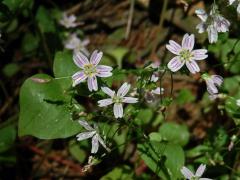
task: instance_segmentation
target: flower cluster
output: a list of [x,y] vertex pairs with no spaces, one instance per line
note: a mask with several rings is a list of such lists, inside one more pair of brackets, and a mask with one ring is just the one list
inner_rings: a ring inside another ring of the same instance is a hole
[[85,55],[89,56],[89,52],[86,47],[89,43],[90,42],[89,39],[84,39],[83,41],[78,37],[76,33],[72,33],[74,34],[70,34],[70,35],[66,41],[64,43],[64,47],[67,49],[73,50],[74,52],[78,52],[80,51],[84,53]]
[[225,32],[229,31],[230,22],[222,16],[220,14],[215,4],[210,12],[210,14],[208,14],[202,9],[198,9],[195,11],[196,15],[200,18],[202,22],[195,27],[197,28],[199,33],[207,32],[208,34],[208,38],[210,43],[214,43],[217,42],[218,38],[218,33],[221,32]]

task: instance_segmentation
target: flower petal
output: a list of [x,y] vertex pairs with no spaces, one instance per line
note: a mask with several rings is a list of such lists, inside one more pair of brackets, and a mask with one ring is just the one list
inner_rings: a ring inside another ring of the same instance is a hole
[[98,134],[98,140],[101,145],[108,151],[111,151],[109,149],[104,142],[104,141]]
[[75,52],[73,56],[74,63],[79,67],[83,69],[84,67],[84,65],[89,64],[88,58],[82,53],[80,52]]
[[214,179],[206,178],[201,178],[198,180],[212,180]]
[[189,169],[184,166],[183,168],[182,166],[181,172],[184,176],[185,178],[190,179],[195,175],[189,170]]
[[207,12],[206,14],[205,10],[201,9],[196,9],[195,12],[198,17],[204,22],[206,22],[206,21],[208,17]]
[[216,29],[213,25],[209,25],[211,26],[208,26],[207,30],[208,34],[209,43],[213,43],[217,42],[218,38],[218,33]]
[[211,78],[214,84],[218,85],[216,86],[221,86],[221,85],[223,82],[223,77],[222,77],[218,75],[212,75]]
[[79,141],[87,139],[93,136],[96,132],[97,131],[91,131],[87,132],[80,133],[75,137],[77,137],[77,141]]
[[109,88],[107,87],[101,87],[101,88],[103,92],[111,97],[113,97],[115,94],[115,92]]
[[92,146],[91,153],[95,154],[96,153],[97,153],[99,146],[98,138],[98,134],[95,134],[95,136],[93,136],[92,141]]
[[229,0],[229,4],[231,5],[235,0]]
[[237,7],[237,11],[240,15],[240,2]]
[[137,103],[138,102],[138,98],[128,97],[123,97],[123,102],[126,103]]
[[80,71],[76,73],[72,76],[73,82],[73,87],[82,82],[86,80],[87,76],[85,75],[83,71]]
[[186,62],[186,65],[190,72],[194,74],[195,74],[195,73],[200,71],[200,69],[198,65],[195,61],[191,60],[193,61],[190,61]]
[[88,84],[88,87],[89,91],[93,91],[91,90],[97,91],[98,89],[97,79],[96,76],[92,76],[94,77],[88,77],[88,82],[87,80]]
[[172,58],[168,64],[167,65],[169,69],[173,72],[175,72],[179,70],[184,64],[184,61],[181,61],[177,55],[176,57]]
[[116,104],[115,102],[113,110],[115,118],[122,118],[123,116],[123,108],[122,104]]
[[78,121],[80,125],[84,127],[86,130],[92,131],[95,129],[93,128],[89,125],[87,121],[83,120],[80,120]]
[[119,96],[123,97],[127,94],[130,89],[131,85],[127,83],[124,83],[119,89],[117,93],[117,96]]
[[209,80],[206,80],[207,90],[209,93],[209,94],[214,95],[212,94],[217,94],[218,93],[218,89],[217,88],[214,84],[214,83],[211,79],[207,79]]
[[196,27],[197,30],[198,28],[198,33],[202,33],[206,31],[207,27],[207,24],[203,22],[199,23]]
[[207,53],[207,50],[205,49],[196,49],[198,50],[193,50],[192,53],[194,57],[192,58],[195,60],[202,60],[207,58],[209,56],[205,53]]
[[172,40],[169,41],[169,44],[166,45],[166,48],[171,52],[174,54],[179,55],[179,51],[180,52],[182,48],[179,44]]
[[98,104],[99,107],[104,107],[109,105],[113,103],[112,99],[110,98],[106,99],[100,100],[99,99]]
[[[164,93],[164,88],[159,89],[161,88],[159,87],[157,87],[157,88],[151,91],[151,93],[159,95]],[[161,90],[161,91],[160,92],[160,90]]]
[[100,51],[99,53],[98,50],[94,50],[94,51],[91,56],[90,59],[90,63],[94,64],[95,65],[99,64],[100,61],[103,55],[104,54]]
[[206,168],[206,165],[202,164],[198,167],[198,168],[195,174],[195,176],[200,177],[202,176]]
[[187,34],[185,34],[182,41],[182,48],[188,49],[188,50],[192,51],[193,48],[195,43],[195,39],[194,34],[191,34],[190,36]]

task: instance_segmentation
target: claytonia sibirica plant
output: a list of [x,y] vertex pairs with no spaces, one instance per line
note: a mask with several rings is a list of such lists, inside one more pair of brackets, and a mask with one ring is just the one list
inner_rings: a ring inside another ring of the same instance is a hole
[[201,178],[201,177],[203,174],[205,170],[206,166],[206,165],[201,164],[198,168],[195,174],[192,173],[188,168],[184,166],[183,168],[182,166],[181,172],[186,179],[189,180],[211,180],[213,179],[205,178]]
[[220,87],[223,82],[223,78],[221,76],[217,75],[209,75],[206,73],[205,72],[202,76],[202,77],[205,81],[207,86],[207,91],[208,91],[210,95],[214,95],[218,94],[218,88],[216,87]]
[[103,140],[100,136],[97,131],[98,131],[98,127],[94,124],[94,128],[89,125],[87,121],[81,120],[77,121],[87,130],[88,130],[88,131],[80,133],[75,137],[77,137],[77,141],[81,141],[89,138],[92,138],[92,146],[91,153],[95,154],[95,152],[96,154],[99,148],[99,143],[108,151],[110,151],[105,144]]
[[91,54],[90,60],[82,53],[80,52],[74,53],[73,59],[75,64],[81,69],[80,71],[75,73],[72,77],[73,81],[73,86],[75,86],[84,81],[87,79],[87,82],[89,91],[97,91],[98,89],[97,77],[108,77],[112,76],[112,67],[103,65],[99,65],[99,63],[103,55],[103,53],[96,50]]
[[129,92],[131,85],[127,83],[124,83],[119,89],[116,94],[114,90],[112,90],[107,87],[103,87],[101,88],[104,93],[110,96],[110,98],[105,99],[98,101],[98,106],[100,107],[104,107],[109,105],[114,104],[113,110],[115,118],[122,118],[123,116],[123,103],[137,103],[138,101],[138,99],[137,98],[129,97],[125,97],[128,92]]
[[76,16],[74,15],[69,15],[69,16],[65,13],[63,13],[62,18],[63,19],[60,19],[59,23],[66,28],[73,28],[79,25],[77,24],[79,23],[74,22],[76,21]]
[[208,35],[208,38],[210,43],[214,43],[217,42],[218,38],[218,33],[221,32],[225,32],[229,31],[230,22],[222,16],[220,14],[216,6],[213,6],[213,7],[209,15],[202,9],[198,9],[195,11],[196,15],[200,18],[202,22],[195,27],[197,28],[199,33],[202,33],[207,31]]
[[240,15],[240,1],[238,0],[229,0],[229,5],[233,5],[231,4],[236,3],[237,5],[237,11]]
[[74,52],[78,52],[78,51],[82,52],[87,56],[89,56],[89,52],[86,47],[90,42],[89,39],[86,39],[82,40],[79,38],[78,38],[76,33],[74,33],[70,35],[68,39],[64,42],[64,47],[67,49],[73,50]]
[[205,59],[208,57],[206,49],[201,49],[193,50],[193,49],[195,42],[195,38],[193,34],[191,35],[185,34],[182,41],[182,44],[180,45],[176,42],[172,40],[169,41],[169,44],[166,45],[166,48],[171,52],[176,55],[173,59],[171,59],[167,66],[172,72],[176,72],[186,64],[187,67],[190,72],[194,74],[200,71],[200,69],[196,61]]

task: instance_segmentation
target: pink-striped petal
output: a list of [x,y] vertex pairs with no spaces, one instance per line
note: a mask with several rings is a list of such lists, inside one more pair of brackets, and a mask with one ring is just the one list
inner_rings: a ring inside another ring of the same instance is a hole
[[137,98],[129,97],[124,97],[122,102],[127,103],[137,103],[138,101],[138,99]]
[[214,83],[211,79],[207,79],[209,80],[206,80],[207,90],[209,93],[209,94],[213,95],[211,94],[217,94],[218,93],[218,89],[217,88],[214,84]]
[[84,120],[80,120],[78,121],[81,126],[83,126],[86,130],[93,131],[94,129],[89,125],[87,121]]
[[223,78],[221,76],[217,75],[212,75],[211,78],[215,85],[216,83],[217,86],[221,86],[221,85],[223,82]]
[[112,99],[110,98],[106,99],[100,100],[99,99],[98,104],[99,107],[104,107],[109,105],[113,103]]
[[179,57],[177,56],[173,58],[172,58],[168,64],[167,63],[167,67],[173,72],[174,72],[178,71],[184,64],[184,61],[181,61]]
[[201,164],[198,168],[195,174],[195,176],[200,177],[202,176],[205,170],[206,166],[207,165]]
[[127,83],[124,83],[119,89],[117,93],[117,96],[119,96],[123,97],[127,94],[130,89],[131,85]]
[[205,53],[207,53],[207,50],[205,49],[196,49],[198,50],[193,50],[192,53],[194,57],[192,58],[195,60],[202,60],[207,58],[209,56]]
[[184,166],[183,168],[182,166],[181,172],[184,176],[186,179],[192,179],[190,178],[194,177],[194,175],[189,169]]
[[104,54],[100,51],[99,53],[96,49],[92,54],[90,58],[90,63],[94,64],[95,65],[99,64],[100,61],[103,55]]
[[76,73],[72,76],[73,82],[73,87],[86,80],[87,76],[85,75],[83,71],[80,71]]
[[179,53],[181,50],[182,49],[180,45],[174,41],[172,40],[170,40],[168,45],[166,45],[166,48],[171,52],[174,54],[179,55]]
[[185,34],[182,41],[182,48],[187,49],[191,51],[192,51],[193,48],[195,43],[195,39],[194,34],[190,35],[190,36],[187,34]]
[[88,58],[82,53],[80,52],[76,52],[75,54],[74,52],[73,58],[74,62],[78,67],[83,69],[84,67],[84,65],[89,64]]
[[107,87],[101,87],[101,88],[103,92],[111,97],[113,97],[115,94],[115,92],[109,88]]
[[123,116],[123,108],[122,104],[116,104],[115,102],[113,109],[114,114],[115,118],[122,118]]
[[92,141],[92,146],[91,153],[95,154],[96,153],[97,153],[99,146],[98,138],[98,134],[95,134],[95,136],[93,136]]
[[186,65],[190,72],[194,74],[195,74],[195,73],[200,71],[200,69],[198,65],[195,61],[191,60],[193,61],[190,61],[186,62]]
[[91,131],[87,132],[80,133],[75,137],[77,137],[77,141],[79,141],[87,139],[91,137],[95,134],[96,134],[96,131]]
[[94,90],[95,91],[99,90],[98,89],[97,79],[96,76],[92,76],[94,77],[89,77],[88,80],[88,88],[90,91]]

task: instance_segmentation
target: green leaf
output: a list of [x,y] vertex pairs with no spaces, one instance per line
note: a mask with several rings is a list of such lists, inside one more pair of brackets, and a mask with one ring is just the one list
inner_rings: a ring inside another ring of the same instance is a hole
[[183,146],[187,144],[189,140],[189,136],[190,136],[189,132],[186,126],[182,125],[179,125],[175,123],[164,123],[159,129],[159,131],[163,139],[168,141],[174,144],[177,144]]
[[184,153],[181,147],[177,145],[167,143],[152,141],[142,144],[138,144],[138,150],[141,156],[141,157],[149,168],[158,175],[161,179],[166,180],[174,180],[179,178],[182,177],[180,170],[184,164]]
[[52,77],[45,74],[39,74],[27,79],[22,86],[20,92],[20,111],[19,130],[18,132],[20,136],[27,135],[31,135],[42,139],[46,139],[65,138],[73,135],[77,133],[80,129],[78,122],[72,120],[71,108],[72,108],[70,101],[71,101],[71,97],[61,87],[58,80],[54,80]]
[[193,94],[187,89],[182,89],[179,93],[177,98],[176,100],[178,104],[183,105],[183,104],[191,102],[195,100],[195,96],[193,96]]
[[54,21],[51,17],[51,16],[47,9],[42,6],[40,6],[37,11],[36,18],[37,21],[40,28],[42,32],[47,33],[52,33],[50,32],[54,33],[56,30],[55,26]]
[[3,0],[3,4],[7,5],[10,10],[12,11],[16,11],[17,9],[24,8],[31,8],[33,4],[33,1],[31,0]]
[[36,35],[35,37],[32,33],[28,33],[23,37],[22,44],[22,51],[25,53],[29,53],[38,48],[39,44],[39,39]]
[[19,64],[14,63],[10,63],[4,66],[2,72],[3,70],[4,75],[8,77],[11,77],[17,73],[20,69],[21,68],[17,65]]
[[63,88],[64,89],[69,89],[72,85],[72,80],[71,76],[75,73],[80,70],[74,63],[73,60],[73,56],[71,52],[64,51],[62,52],[57,52],[55,55],[53,67],[54,76],[57,78],[59,78],[61,81],[61,85]]
[[153,111],[150,109],[140,109],[138,114],[136,118],[135,117],[135,122],[140,125],[149,124],[153,116]]
[[5,127],[1,129],[0,130],[0,153],[1,153],[7,150],[13,146],[11,145],[13,145],[16,138],[16,128],[13,126],[8,126],[6,127]]
[[69,144],[69,151],[72,156],[77,160],[82,163],[83,163],[87,156],[86,152],[82,149],[81,149],[79,144],[75,141],[73,140],[74,141],[70,141]]
[[131,180],[135,179],[133,177],[133,171],[129,166],[125,165],[124,165],[120,167],[116,167],[111,171],[102,177],[101,178],[100,180]]
[[122,47],[116,47],[118,48],[111,49],[106,52],[107,54],[111,56],[116,60],[117,64],[120,69],[122,68],[122,63],[124,56],[130,51],[126,48]]

